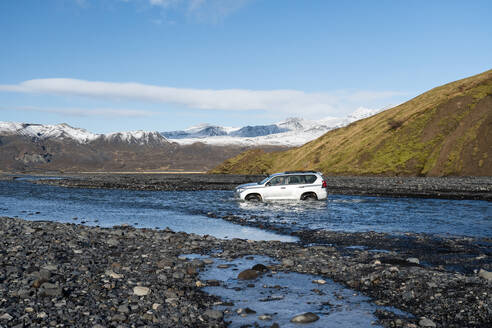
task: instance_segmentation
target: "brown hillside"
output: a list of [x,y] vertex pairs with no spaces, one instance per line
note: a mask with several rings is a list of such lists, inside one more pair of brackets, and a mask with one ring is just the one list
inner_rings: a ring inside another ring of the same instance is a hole
[[[206,171],[216,166],[226,159],[245,151],[250,148],[239,146],[217,146],[198,143],[181,146],[175,143],[153,144],[143,145],[120,142],[109,142],[98,139],[90,143],[84,144],[73,141],[52,139],[38,140],[19,135],[0,135],[0,172],[36,172],[59,171],[69,172],[92,171],[129,171],[133,172],[146,171]],[[263,147],[266,151],[283,149],[280,147],[267,146]]]
[[492,176],[492,69],[481,74],[435,88],[405,103],[366,119],[355,122],[346,127],[330,131],[321,137],[298,148],[286,151],[267,154],[257,153],[242,154],[225,162],[212,171],[224,173],[268,173],[286,170],[305,169],[321,170],[327,174],[348,175],[393,175],[438,176],[456,175],[469,176]]

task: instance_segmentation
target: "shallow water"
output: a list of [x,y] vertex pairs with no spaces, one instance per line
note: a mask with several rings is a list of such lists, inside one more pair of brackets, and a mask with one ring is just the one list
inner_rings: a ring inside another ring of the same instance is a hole
[[44,185],[35,185],[28,182],[0,181],[0,215],[40,220],[54,220],[65,222],[81,222],[72,220],[73,217],[81,218],[93,225],[108,226],[125,223],[148,228],[164,228],[168,226],[173,230],[215,235],[219,237],[236,237],[252,239],[271,239],[294,240],[287,236],[282,237],[257,229],[241,227],[221,220],[206,217],[207,213],[212,213],[220,217],[228,215],[236,215],[253,222],[274,224],[288,231],[311,229],[324,229],[353,232],[362,231],[375,231],[393,233],[416,232],[443,235],[455,235],[479,237],[490,237],[492,233],[492,204],[486,201],[404,198],[332,195],[325,201],[308,202],[294,201],[283,201],[260,203],[241,202],[234,199],[232,191],[140,191],[66,188]]
[[243,227],[221,220],[209,218],[205,216],[184,211],[171,205],[172,201],[167,193],[119,190],[87,189],[75,189],[44,185],[35,185],[28,182],[10,182],[0,181],[0,216],[9,216],[22,218],[30,220],[48,220],[60,222],[81,223],[94,226],[111,227],[115,225],[128,224],[138,227],[163,229],[167,227],[175,231],[181,231],[203,235],[212,235],[219,238],[239,238],[255,240],[265,240],[298,241],[294,237],[276,234],[271,232],[251,227]]
[[[221,286],[211,286],[203,288],[205,292],[219,296],[224,302],[233,302],[232,306],[218,306],[218,310],[227,310],[224,321],[231,321],[230,327],[239,327],[256,323],[262,326],[270,326],[274,321],[282,327],[297,327],[301,326],[314,327],[355,327],[380,327],[374,323],[378,320],[373,313],[378,309],[384,309],[406,317],[412,316],[394,308],[377,306],[369,301],[371,299],[330,280],[326,280],[324,284],[319,284],[312,281],[322,279],[316,276],[305,274],[277,272],[267,272],[255,280],[243,281],[237,279],[238,273],[258,263],[269,265],[275,263],[272,259],[264,256],[250,256],[229,261],[214,258],[214,263],[208,266],[200,275],[201,281],[212,280],[221,280]],[[293,317],[306,312],[312,312],[319,316],[319,320],[309,324],[296,324],[289,322]],[[257,312],[243,317],[237,314],[238,309],[247,307]],[[272,320],[259,320],[260,315],[270,315]],[[229,264],[230,268],[218,268],[218,264]],[[196,257],[188,255],[190,259]]]

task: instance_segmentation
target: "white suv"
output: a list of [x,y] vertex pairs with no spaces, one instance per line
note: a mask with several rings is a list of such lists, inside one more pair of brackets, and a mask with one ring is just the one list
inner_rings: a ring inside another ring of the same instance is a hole
[[321,200],[327,198],[327,185],[325,180],[321,173],[313,171],[288,171],[274,174],[257,183],[250,183],[237,186],[235,190],[235,197],[244,200],[253,201],[289,199],[302,200]]

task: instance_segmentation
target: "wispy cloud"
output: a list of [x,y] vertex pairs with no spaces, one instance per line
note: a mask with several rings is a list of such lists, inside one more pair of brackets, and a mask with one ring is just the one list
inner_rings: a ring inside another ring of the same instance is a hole
[[87,5],[87,0],[75,0],[75,3],[81,7],[86,7]]
[[165,7],[163,8],[167,8],[171,6],[176,5],[184,1],[181,0],[149,0],[150,5]]
[[155,115],[156,113],[144,110],[123,109],[103,108],[92,108],[88,109],[80,108],[46,108],[31,106],[18,106],[14,107],[0,107],[0,110],[11,110],[33,112],[52,113],[61,115],[65,116],[88,117],[92,117],[96,116],[101,117],[134,117],[132,118],[141,117],[150,117]]
[[188,17],[198,21],[217,23],[233,13],[244,7],[253,0],[149,0],[150,6],[159,7],[166,11],[173,10],[181,12]]
[[401,96],[406,93],[391,91],[350,91],[318,92],[310,93],[297,90],[264,90],[230,89],[219,90],[178,88],[134,83],[115,83],[62,78],[53,78],[51,79],[37,79],[25,81],[14,85],[0,85],[0,91],[77,96],[102,99],[113,101],[132,100],[155,103],[175,104],[195,109],[236,111],[259,110],[274,114],[291,115],[300,113],[314,115],[329,115],[341,110],[356,108],[378,100],[385,100],[397,96]]

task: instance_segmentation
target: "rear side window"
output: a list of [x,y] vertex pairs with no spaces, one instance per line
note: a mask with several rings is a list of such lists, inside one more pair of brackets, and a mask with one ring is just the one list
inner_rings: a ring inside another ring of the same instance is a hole
[[304,184],[305,182],[304,177],[302,176],[289,176],[288,179],[288,184]]
[[303,175],[305,182],[305,183],[310,184],[314,183],[317,179],[318,178],[314,175],[305,175],[304,177]]

